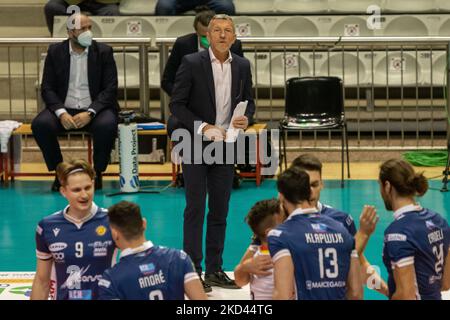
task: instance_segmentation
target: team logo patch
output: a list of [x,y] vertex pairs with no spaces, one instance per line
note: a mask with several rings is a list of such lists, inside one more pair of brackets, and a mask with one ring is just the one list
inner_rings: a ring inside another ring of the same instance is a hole
[[316,232],[324,233],[327,232],[328,229],[326,225],[322,223],[318,223],[316,224],[311,224],[312,229]]
[[107,230],[105,226],[101,225],[97,227],[96,230],[95,229],[97,235],[100,236],[104,236],[106,234]]
[[151,274],[155,272],[155,265],[152,263],[147,264],[139,265],[139,270],[140,268],[141,273],[146,274]]

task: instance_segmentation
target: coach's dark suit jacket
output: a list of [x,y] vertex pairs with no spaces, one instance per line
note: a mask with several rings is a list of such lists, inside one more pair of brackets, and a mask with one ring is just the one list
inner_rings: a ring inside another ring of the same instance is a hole
[[[173,88],[177,71],[182,62],[182,58],[186,55],[198,52],[198,37],[196,33],[186,35],[182,36],[176,39],[171,52],[163,73],[161,82],[161,86],[166,93],[170,96],[172,95]],[[231,52],[243,57],[242,45],[240,41],[236,40],[230,49]]]
[[[108,107],[118,113],[119,107],[117,100],[117,90],[118,84],[117,75],[117,71],[113,55],[113,51],[111,47],[104,44],[93,41],[88,53],[88,75],[89,89],[92,102],[90,107],[98,113]],[[60,108],[64,108],[64,104],[68,91],[70,71],[70,60],[69,39],[59,43],[50,45],[44,67],[44,74],[41,87],[43,100],[47,108],[54,112]]]
[[[206,122],[214,126],[216,117],[216,106],[214,80],[209,52],[207,50],[185,56],[177,73],[169,107],[172,114],[169,125],[169,133],[177,128],[187,128],[192,134],[196,134],[197,128],[194,128],[194,121]],[[252,94],[252,82],[250,64],[248,60],[232,53],[231,71],[232,75],[231,94],[231,116],[237,104],[242,101],[248,100],[248,103],[245,115],[252,121],[255,110],[255,106]]]

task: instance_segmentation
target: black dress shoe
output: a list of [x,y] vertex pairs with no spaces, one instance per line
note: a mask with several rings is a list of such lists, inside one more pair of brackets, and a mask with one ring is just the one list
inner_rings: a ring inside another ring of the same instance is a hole
[[61,185],[57,177],[55,177],[55,179],[51,187],[51,191],[55,192],[59,192],[59,190],[61,186]]
[[241,289],[235,284],[234,280],[230,279],[226,273],[221,270],[219,270],[219,271],[205,275],[205,283],[210,285],[211,286],[216,286],[228,289]]
[[212,288],[209,284],[205,283],[205,282],[202,277],[200,273],[199,276],[199,277],[202,284],[203,288],[206,294],[207,293],[212,292]]
[[95,183],[95,190],[101,190],[103,186],[102,185],[102,173],[100,172],[96,172]]

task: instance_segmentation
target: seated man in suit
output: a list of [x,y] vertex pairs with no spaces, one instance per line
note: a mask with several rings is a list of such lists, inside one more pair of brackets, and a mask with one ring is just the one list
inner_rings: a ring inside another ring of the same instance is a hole
[[[207,9],[209,8],[204,6],[202,7],[198,7],[198,12],[195,17],[193,25],[196,32],[185,35],[177,38],[174,44],[162,76],[161,86],[166,93],[171,97],[176,74],[182,60],[185,55],[209,49],[209,43],[207,37],[208,24],[215,13],[214,11]],[[241,41],[237,40],[233,43],[230,49],[231,52],[243,57],[242,46]]]
[[[71,130],[80,130],[87,131],[93,136],[94,148],[94,166],[96,173],[96,189],[102,189],[101,173],[106,170],[110,155],[117,132],[118,120],[117,81],[117,70],[111,47],[92,40],[92,34],[90,30],[92,26],[90,19],[86,15],[77,14],[69,18],[75,21],[73,29],[68,29],[69,38],[61,43],[53,44],[49,47],[44,67],[42,83],[42,97],[46,107],[32,122],[32,129],[34,137],[42,152],[49,172],[54,170],[63,159],[57,138],[58,134]],[[56,177],[52,187],[52,191],[58,191],[60,186]]]

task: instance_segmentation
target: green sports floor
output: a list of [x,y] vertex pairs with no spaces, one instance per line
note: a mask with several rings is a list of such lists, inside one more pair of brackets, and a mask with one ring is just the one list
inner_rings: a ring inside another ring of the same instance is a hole
[[[66,200],[57,193],[49,193],[51,181],[17,181],[9,186],[0,187],[0,272],[13,271],[34,271],[36,262],[34,237],[36,224],[43,217],[63,208]],[[183,214],[185,202],[183,189],[169,188],[158,194],[136,194],[110,197],[106,195],[117,191],[118,183],[111,181],[105,181],[103,190],[95,194],[95,202],[102,207],[107,207],[121,200],[133,201],[141,206],[143,214],[149,222],[147,237],[157,244],[178,248],[182,248],[182,236]],[[321,196],[322,202],[351,213],[357,224],[361,208],[365,204],[371,204],[377,207],[380,218],[377,228],[366,249],[366,256],[373,265],[379,266],[382,275],[386,280],[386,273],[381,256],[384,230],[392,220],[392,213],[386,211],[380,195],[377,180],[351,180],[346,182],[345,188],[340,189],[340,180],[327,180]],[[257,188],[252,180],[245,180],[239,189],[233,191],[230,206],[224,255],[224,270],[232,271],[249,244],[251,233],[244,221],[245,214],[256,201],[277,196],[275,180],[266,180]],[[420,201],[422,206],[431,208],[442,214],[446,219],[450,221],[450,192],[444,193],[439,191],[442,184],[439,180],[430,180],[430,189]],[[144,181],[143,184],[161,189],[168,181]],[[384,299],[380,294],[366,289],[365,299]]]

